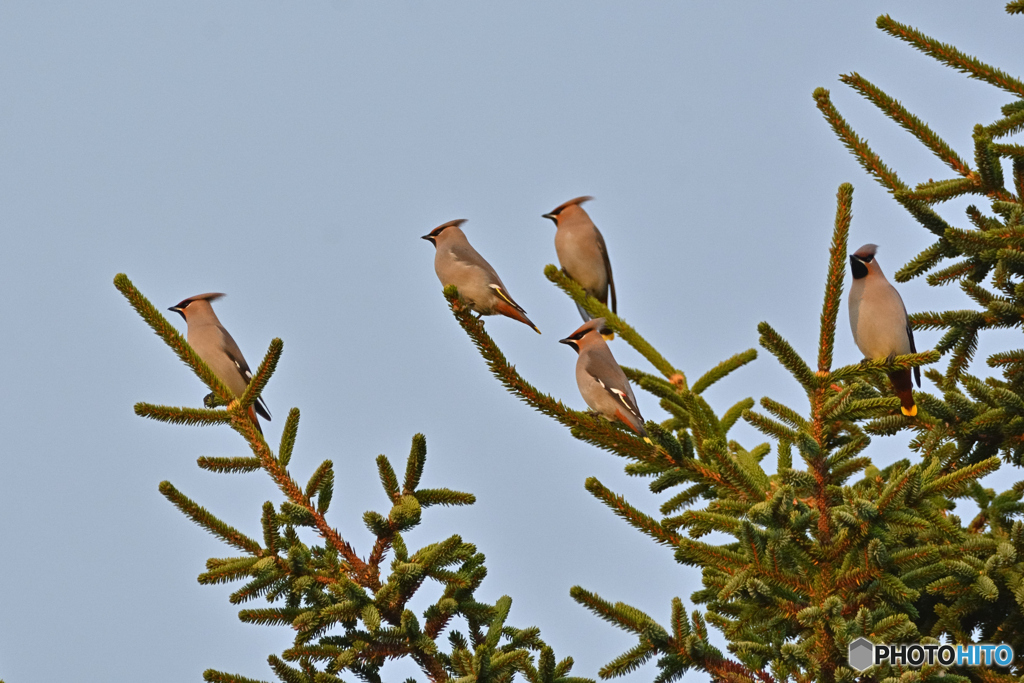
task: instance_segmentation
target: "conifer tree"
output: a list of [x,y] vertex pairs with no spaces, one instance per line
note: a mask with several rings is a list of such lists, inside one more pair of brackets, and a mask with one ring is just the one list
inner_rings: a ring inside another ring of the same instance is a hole
[[[652,494],[666,494],[658,518],[646,514],[595,477],[585,481],[586,489],[635,529],[674,552],[676,561],[702,569],[702,586],[689,596],[699,608],[689,613],[680,597],[670,599],[670,621],[664,625],[636,608],[574,586],[571,597],[595,615],[636,636],[636,645],[601,668],[601,678],[621,676],[654,659],[661,683],[698,669],[717,681],[1010,681],[1024,673],[1024,526],[1020,520],[1024,481],[994,492],[978,480],[1000,469],[1012,480],[1024,458],[1024,350],[1002,350],[986,360],[1002,377],[979,377],[968,372],[982,330],[1020,327],[1024,318],[1024,147],[1005,138],[1024,129],[1024,83],[884,15],[877,26],[943,63],[1014,95],[995,122],[974,126],[974,168],[897,101],[856,73],[840,78],[914,136],[955,172],[952,178],[908,186],[860,138],[834,108],[826,89],[815,90],[814,100],[844,145],[936,241],[896,273],[899,282],[926,275],[930,286],[958,283],[974,308],[912,314],[914,328],[946,330],[934,351],[836,366],[833,349],[842,297],[852,212],[853,186],[840,186],[830,248],[816,359],[804,359],[769,322],[759,323],[760,343],[791,375],[807,396],[806,406],[789,407],[771,398],[741,398],[719,415],[702,396],[709,386],[758,357],[753,349],[728,358],[693,382],[630,326],[553,265],[544,268],[547,278],[590,314],[606,318],[609,327],[646,359],[654,370],[623,368],[634,384],[659,398],[665,417],[646,423],[653,445],[599,417],[568,408],[521,377],[451,286],[444,291],[451,309],[499,382],[526,403],[569,428],[573,436],[626,459],[626,475],[650,477]],[[861,675],[847,665],[847,645],[862,636],[884,643],[1008,643],[1019,655],[1010,668],[878,666]],[[884,372],[940,362],[925,373],[937,390],[917,392],[918,418],[903,417]],[[906,430],[914,434],[907,457],[881,470],[875,466],[867,449],[872,440]],[[987,203],[988,212],[971,205],[965,222],[956,227],[934,211],[938,203],[971,193]],[[770,441],[744,446],[728,436],[738,419],[745,419]],[[967,523],[949,512],[965,498],[981,509]],[[709,626],[720,630],[728,644],[728,654],[711,645]],[[719,545],[699,540],[714,531],[731,538]],[[1022,2],[1011,2],[1009,13],[1024,13]],[[761,465],[771,454],[775,473]]]
[[[377,456],[378,473],[389,507],[386,514],[368,511],[361,520],[377,539],[364,559],[326,518],[333,496],[335,472],[332,460],[324,460],[303,487],[288,470],[295,446],[300,414],[296,407],[289,412],[277,452],[273,452],[247,413],[269,381],[282,355],[283,341],[274,339],[246,391],[237,400],[176,330],[122,273],[113,282],[148,325],[211,390],[203,408],[173,407],[138,402],[135,414],[172,424],[229,426],[244,439],[252,455],[236,457],[199,457],[197,465],[208,472],[234,474],[262,471],[273,480],[285,500],[264,502],[261,507],[262,541],[249,537],[217,517],[165,480],[158,489],[186,517],[231,547],[236,555],[209,559],[198,581],[203,585],[244,582],[229,598],[236,606],[263,599],[271,606],[242,608],[238,618],[245,623],[290,627],[296,632],[293,647],[267,658],[273,672],[283,683],[338,683],[347,672],[368,683],[380,683],[380,669],[387,660],[410,657],[432,683],[457,680],[467,683],[509,683],[517,674],[530,683],[590,683],[590,679],[571,677],[572,658],[557,659],[536,628],[517,628],[507,623],[512,601],[507,595],[490,605],[477,600],[474,593],[485,577],[484,555],[457,534],[415,550],[407,547],[404,535],[419,524],[424,509],[438,505],[469,505],[476,501],[474,495],[443,488],[421,488],[426,459],[425,436],[414,435],[402,480],[386,455]],[[428,580],[441,586],[437,599],[418,617],[408,605]],[[239,675],[208,669],[203,678],[212,683],[259,683]]]
[[[951,169],[954,177],[910,186],[897,176],[839,114],[825,89],[815,90],[815,102],[842,143],[936,241],[897,272],[899,282],[922,276],[934,287],[957,284],[971,302],[966,309],[911,314],[913,327],[945,331],[935,349],[885,360],[837,364],[833,349],[842,303],[854,188],[839,186],[815,358],[804,359],[768,321],[759,323],[760,346],[787,370],[807,398],[804,406],[742,396],[720,413],[703,397],[708,387],[758,358],[755,348],[731,356],[692,381],[629,325],[551,264],[543,272],[551,282],[640,353],[651,369],[623,368],[633,384],[657,397],[665,415],[646,424],[652,443],[600,417],[574,410],[534,387],[515,370],[452,286],[444,290],[450,308],[498,381],[527,404],[567,427],[575,437],[625,459],[626,475],[646,477],[661,506],[657,517],[645,513],[605,483],[590,477],[585,488],[622,520],[672,553],[677,562],[702,569],[702,585],[687,596],[667,599],[668,623],[576,585],[570,593],[581,606],[636,638],[636,644],[600,669],[602,679],[624,675],[653,660],[660,683],[700,670],[716,681],[772,683],[787,681],[1011,681],[1024,674],[1024,481],[997,492],[979,481],[998,470],[1011,482],[1024,461],[1024,350],[1004,349],[985,359],[995,376],[981,377],[968,371],[984,330],[1019,327],[1024,319],[1024,147],[1007,139],[1024,130],[1024,82],[883,15],[878,28],[968,76],[992,84],[1013,96],[994,122],[974,126],[973,168],[922,121],[856,72],[840,78],[914,136]],[[510,598],[484,605],[473,597],[485,575],[483,554],[457,535],[411,552],[403,538],[430,505],[471,505],[472,494],[419,487],[427,452],[422,434],[415,436],[402,481],[385,455],[376,462],[390,510],[362,518],[377,540],[364,559],[327,520],[335,473],[328,459],[303,486],[288,472],[300,414],[293,408],[275,454],[245,415],[275,371],[283,346],[274,339],[246,394],[236,400],[176,331],[123,275],[114,283],[150,326],[212,390],[204,409],[137,404],[138,415],[180,425],[228,425],[245,439],[252,456],[198,459],[201,469],[223,473],[263,471],[276,483],[285,500],[262,505],[263,542],[245,536],[164,481],[159,490],[181,513],[243,554],[209,560],[200,583],[245,582],[230,598],[234,605],[265,599],[271,606],[243,609],[238,616],[248,623],[289,626],[296,631],[294,646],[267,661],[285,683],[339,681],[346,671],[365,681],[379,682],[381,665],[390,658],[411,657],[430,681],[508,681],[518,674],[532,683],[570,683],[571,658],[558,661],[535,629],[507,626]],[[860,675],[847,664],[847,646],[862,635],[878,642],[1009,643],[1019,655],[1010,668],[877,666]],[[902,416],[884,373],[923,365],[935,391],[916,391],[917,418]],[[907,457],[882,469],[873,464],[870,443],[904,430],[913,433]],[[418,617],[407,605],[428,578],[442,585],[440,597]],[[968,194],[979,198],[959,221],[936,212],[937,204]],[[729,435],[742,418],[768,439],[744,446]],[[980,511],[965,521],[951,512],[959,500],[973,501]],[[205,680],[244,683],[250,679],[210,669]],[[711,627],[727,641],[726,652],[712,644]],[[1024,14],[1024,1],[1009,2],[1007,12]],[[713,531],[729,539],[719,543],[701,540]]]

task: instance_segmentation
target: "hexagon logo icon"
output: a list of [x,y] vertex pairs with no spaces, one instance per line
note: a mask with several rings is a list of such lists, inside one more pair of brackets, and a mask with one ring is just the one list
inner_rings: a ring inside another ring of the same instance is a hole
[[864,637],[860,637],[850,643],[848,650],[848,661],[851,667],[859,672],[870,668],[874,663],[874,647],[873,643]]

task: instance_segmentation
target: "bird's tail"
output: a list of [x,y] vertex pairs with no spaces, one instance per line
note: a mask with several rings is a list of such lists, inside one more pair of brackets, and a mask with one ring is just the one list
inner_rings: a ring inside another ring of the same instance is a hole
[[901,411],[905,416],[912,417],[917,416],[917,407],[914,401],[912,389],[912,378],[910,369],[906,369],[888,373],[888,376],[892,384],[894,391],[899,398],[901,403]]
[[616,416],[620,422],[624,424],[641,437],[648,443],[652,443],[645,428],[642,418],[629,411],[624,411],[621,409],[616,409]]
[[261,435],[263,432],[261,427],[255,410],[253,406],[250,406],[248,412],[249,416],[257,430],[258,430]]
[[541,333],[535,324],[520,310],[510,305],[504,301],[499,301],[494,307],[496,312],[521,322],[529,326],[539,334]]

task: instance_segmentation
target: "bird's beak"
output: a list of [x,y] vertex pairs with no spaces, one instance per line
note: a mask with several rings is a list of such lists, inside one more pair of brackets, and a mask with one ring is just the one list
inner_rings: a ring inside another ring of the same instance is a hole
[[428,234],[421,237],[421,239],[423,239],[436,244],[433,236]]
[[560,343],[568,345],[578,351],[579,349],[577,340],[569,338],[559,340],[559,344]]
[[182,317],[182,318],[187,320],[185,317],[184,311],[181,307],[177,306],[172,306],[167,309],[167,310],[179,313]]
[[549,213],[547,214],[543,214],[542,217],[551,220],[557,224],[557,215],[555,214]]

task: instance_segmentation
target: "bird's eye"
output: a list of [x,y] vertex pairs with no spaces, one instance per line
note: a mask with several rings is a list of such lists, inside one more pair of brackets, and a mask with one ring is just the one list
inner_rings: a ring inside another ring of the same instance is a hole
[[862,259],[865,263],[869,263],[874,260],[874,255],[870,254]]

